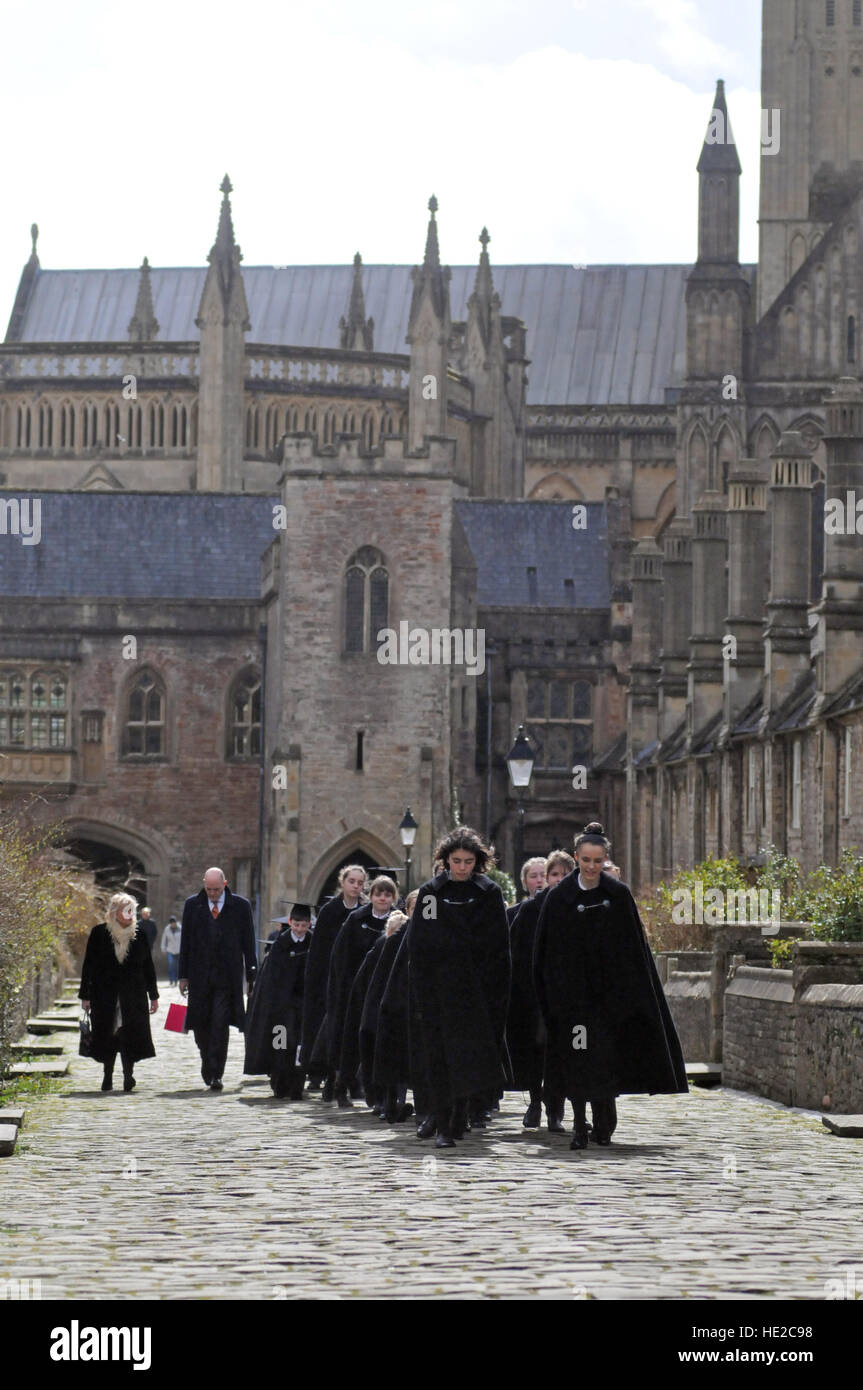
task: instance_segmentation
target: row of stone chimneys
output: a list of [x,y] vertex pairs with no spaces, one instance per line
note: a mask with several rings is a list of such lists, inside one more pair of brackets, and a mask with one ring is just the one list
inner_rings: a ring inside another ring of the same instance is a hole
[[[826,532],[822,594],[818,603],[810,603],[814,468],[812,457],[799,432],[784,432],[771,456],[769,483],[758,460],[743,459],[729,473],[728,496],[708,490],[692,508],[692,518],[674,520],[665,533],[662,551],[652,539],[640,540],[633,550],[633,621],[630,722],[633,752],[670,737],[685,718],[688,747],[711,721],[718,721],[713,740],[721,743],[763,687],[762,731],[816,659],[816,714],[863,665],[863,539],[852,524],[846,534]],[[855,378],[842,378],[826,402],[826,499],[839,498],[845,511],[847,495],[859,485],[863,502],[863,387]]]

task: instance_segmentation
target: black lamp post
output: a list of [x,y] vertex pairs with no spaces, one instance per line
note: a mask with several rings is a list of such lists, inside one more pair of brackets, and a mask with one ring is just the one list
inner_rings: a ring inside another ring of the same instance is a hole
[[402,844],[406,851],[405,862],[405,898],[409,895],[411,888],[411,860],[410,851],[415,841],[418,825],[408,807],[399,827],[399,832]]
[[536,756],[524,732],[524,726],[520,724],[513,746],[506,759],[512,784],[518,793],[517,814],[517,842],[515,874],[516,891],[520,894],[520,872],[524,851],[524,817],[523,792],[529,785]]

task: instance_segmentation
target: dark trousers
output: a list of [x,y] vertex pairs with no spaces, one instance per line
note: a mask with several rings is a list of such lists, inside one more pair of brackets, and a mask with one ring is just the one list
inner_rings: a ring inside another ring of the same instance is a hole
[[231,992],[229,988],[214,987],[196,1001],[196,1007],[199,1012],[200,1022],[194,1030],[195,1041],[201,1056],[202,1072],[210,1081],[222,1078],[227,1058],[231,1012]]
[[[591,1099],[590,1102],[594,1129],[609,1136],[613,1134],[617,1124],[616,1097],[602,1099]],[[573,1109],[575,1131],[586,1129],[586,1101],[570,1098]]]
[[280,1060],[270,1074],[270,1084],[276,1097],[299,1100],[302,1096],[306,1071],[290,1062]]
[[[121,1048],[118,1049],[121,1057],[122,1066],[124,1077],[133,1075],[134,1061],[130,1059],[127,1053]],[[117,1050],[107,1055],[104,1064],[104,1073],[106,1077],[112,1077],[117,1054]]]

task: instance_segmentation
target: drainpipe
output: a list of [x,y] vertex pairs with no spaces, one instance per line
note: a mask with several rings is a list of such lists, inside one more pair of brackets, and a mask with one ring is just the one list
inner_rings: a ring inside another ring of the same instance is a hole
[[260,938],[262,934],[263,913],[266,900],[264,879],[266,862],[264,844],[266,771],[266,730],[267,650],[268,636],[266,623],[261,623],[258,629],[258,636],[261,653],[261,735],[258,808],[258,887],[256,939]]

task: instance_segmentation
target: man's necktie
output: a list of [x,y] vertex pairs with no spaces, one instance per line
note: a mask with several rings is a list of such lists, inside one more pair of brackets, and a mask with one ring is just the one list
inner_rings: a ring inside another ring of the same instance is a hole
[[211,912],[214,919],[219,917],[219,908],[214,904],[211,908]]

